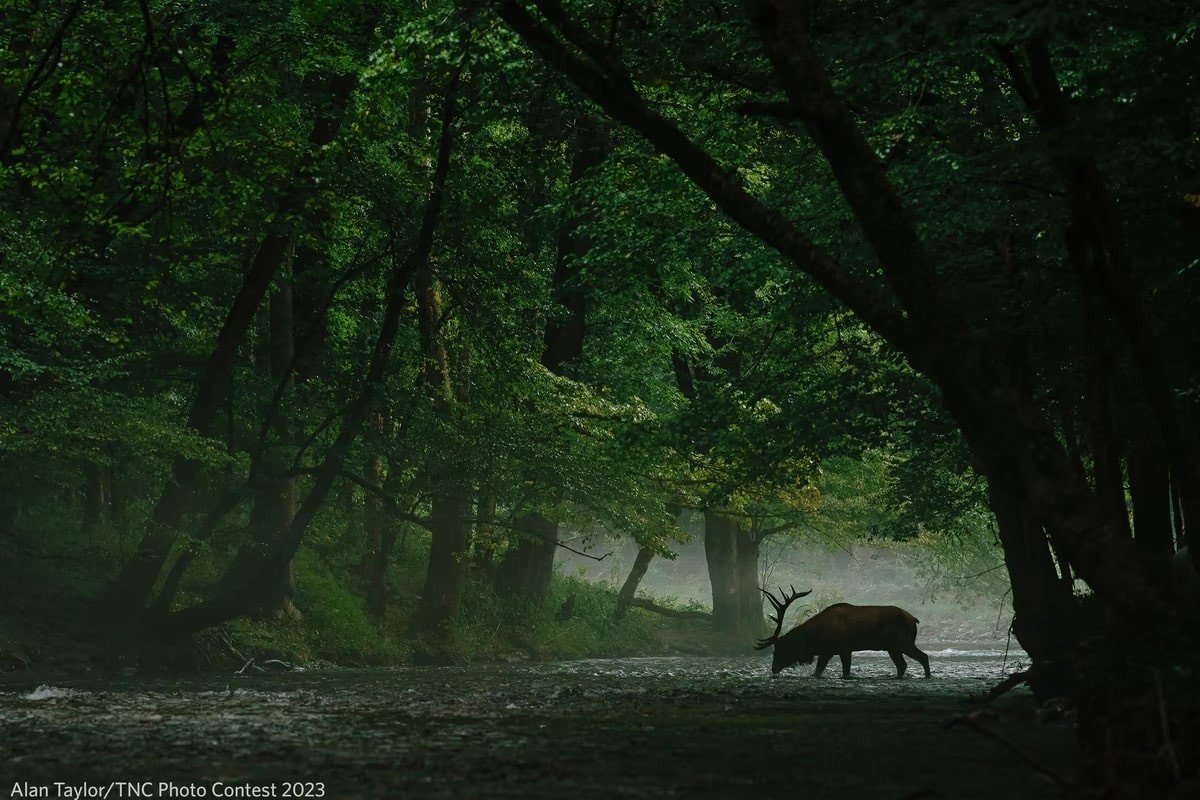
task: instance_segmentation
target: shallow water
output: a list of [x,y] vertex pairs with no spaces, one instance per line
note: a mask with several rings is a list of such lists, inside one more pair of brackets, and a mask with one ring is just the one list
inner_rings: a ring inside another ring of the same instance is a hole
[[[48,787],[51,798],[85,782],[109,790],[109,796],[231,796],[230,791],[337,797],[728,797],[753,788],[771,795],[809,789],[818,797],[912,796],[921,790],[965,797],[1051,796],[1048,784],[992,740],[946,721],[970,709],[961,699],[987,690],[1002,678],[1003,648],[951,643],[927,647],[935,677],[894,680],[895,669],[886,653],[855,653],[852,680],[841,680],[837,658],[821,680],[808,677],[811,667],[770,677],[768,655],[745,658],[677,657],[363,670],[330,670],[263,675],[57,681],[51,685],[0,683],[0,793]],[[1035,727],[1028,696],[1008,696],[988,724],[1054,763],[1070,759],[1071,732],[1062,728]]]

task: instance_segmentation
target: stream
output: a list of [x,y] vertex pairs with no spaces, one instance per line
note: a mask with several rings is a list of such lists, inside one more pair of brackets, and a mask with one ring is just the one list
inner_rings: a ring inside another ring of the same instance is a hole
[[1074,757],[1073,729],[1066,723],[1038,724],[1026,689],[1016,689],[976,715],[973,728],[948,722],[975,709],[963,698],[984,692],[1003,678],[1004,646],[947,643],[927,645],[934,677],[898,679],[886,653],[855,653],[852,680],[842,680],[836,658],[823,678],[810,678],[811,666],[770,677],[768,654],[738,658],[672,657],[383,669],[337,669],[271,674],[60,680],[45,685],[6,678],[0,681],[0,797],[177,797],[550,798],[802,796],[812,798],[996,798],[1057,796],[1055,785],[1043,772],[1069,776]]

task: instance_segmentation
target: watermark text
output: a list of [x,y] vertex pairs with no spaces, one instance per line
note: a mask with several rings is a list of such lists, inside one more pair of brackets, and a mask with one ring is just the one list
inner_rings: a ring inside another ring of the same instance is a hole
[[286,799],[325,798],[326,791],[324,782],[301,781],[291,782],[230,782],[219,781],[206,783],[161,781],[66,782],[30,782],[18,781],[9,786],[9,798],[60,798],[64,800],[129,800],[183,798],[212,798],[216,800],[242,798],[282,798]]

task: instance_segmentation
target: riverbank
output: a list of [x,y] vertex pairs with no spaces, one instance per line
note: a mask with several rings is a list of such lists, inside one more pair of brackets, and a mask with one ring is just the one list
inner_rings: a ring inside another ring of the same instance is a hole
[[[616,616],[618,578],[626,572],[625,565],[612,566],[610,580],[559,567],[543,603],[533,606],[498,596],[484,578],[468,584],[456,624],[445,638],[430,637],[413,626],[418,601],[411,588],[423,584],[424,557],[412,547],[395,559],[389,571],[390,603],[382,620],[371,619],[365,611],[366,577],[352,557],[336,569],[308,548],[302,548],[296,564],[296,603],[302,618],[281,620],[238,619],[175,644],[111,637],[112,624],[95,611],[114,568],[99,557],[83,558],[84,551],[47,551],[18,570],[14,562],[0,563],[0,673],[25,673],[45,679],[77,675],[154,675],[175,673],[256,671],[291,666],[322,668],[563,661],[582,658],[680,655],[711,656],[751,654],[750,638],[715,633],[707,620],[666,617],[635,606],[620,620]],[[918,640],[966,641],[985,633],[1003,639],[995,612],[985,607],[967,614],[954,603],[910,606],[922,619]],[[703,607],[682,589],[701,580],[695,551],[680,564],[665,560],[650,573],[662,593],[640,592],[662,606],[694,612]],[[208,570],[197,568],[178,595],[181,606],[207,598],[222,570],[210,564]],[[845,599],[861,602],[866,593],[838,594],[818,582],[823,597],[816,606]],[[900,601],[886,594],[890,585],[870,584],[871,599]],[[863,576],[841,582],[846,591],[868,584]],[[798,609],[787,624],[794,624],[804,612]]]
[[[300,619],[237,619],[174,644],[113,636],[121,626],[98,610],[98,604],[121,561],[114,531],[99,532],[93,540],[66,542],[74,546],[32,548],[33,534],[19,540],[24,560],[0,560],[0,673],[24,672],[49,678],[61,675],[215,671],[228,673],[254,660],[255,666],[270,661],[308,667],[332,665],[355,667],[558,660],[594,657],[678,654],[715,655],[745,652],[749,644],[712,633],[705,621],[668,619],[637,608],[616,620],[616,590],[612,585],[557,571],[544,601],[536,605],[497,595],[486,575],[478,575],[466,586],[457,620],[447,636],[433,637],[415,627],[418,600],[415,588],[423,585],[427,559],[422,538],[415,535],[404,550],[398,549],[388,570],[389,602],[383,618],[371,618],[365,607],[369,576],[352,552],[334,560],[314,547],[302,547],[295,561],[295,603]],[[176,598],[180,609],[209,598],[223,573],[223,561],[212,559],[198,562],[188,573]],[[662,605],[674,605],[670,598],[657,598]]]
[[621,622],[581,618],[549,621],[530,618],[503,629],[493,627],[483,636],[471,625],[447,642],[434,642],[406,634],[400,625],[380,628],[370,649],[356,650],[345,642],[302,622],[239,619],[172,645],[107,638],[86,620],[86,609],[64,603],[35,605],[26,602],[7,606],[0,614],[0,674],[17,679],[49,680],[90,675],[105,676],[216,672],[228,675],[243,669],[253,672],[298,668],[360,667],[400,667],[413,665],[560,661],[583,657],[690,656],[745,655],[752,651],[748,642],[714,631],[707,620],[671,619],[635,608]]

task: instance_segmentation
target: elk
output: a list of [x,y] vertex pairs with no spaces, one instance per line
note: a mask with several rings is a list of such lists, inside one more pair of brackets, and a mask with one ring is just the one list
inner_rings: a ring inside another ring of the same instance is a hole
[[907,667],[904,654],[914,658],[924,667],[925,676],[930,677],[929,658],[915,644],[918,620],[908,612],[895,606],[857,606],[845,603],[833,604],[780,637],[785,611],[792,602],[812,592],[797,592],[791,586],[791,594],[786,596],[780,587],[778,599],[766,590],[760,589],[775,609],[776,615],[770,618],[776,624],[775,633],[754,645],[757,651],[773,645],[772,673],[777,674],[784,669],[796,664],[808,665],[816,658],[814,677],[820,677],[833,655],[839,655],[842,665],[842,678],[850,678],[851,652],[861,650],[886,650],[897,667],[897,678],[903,677]]

